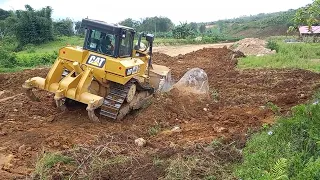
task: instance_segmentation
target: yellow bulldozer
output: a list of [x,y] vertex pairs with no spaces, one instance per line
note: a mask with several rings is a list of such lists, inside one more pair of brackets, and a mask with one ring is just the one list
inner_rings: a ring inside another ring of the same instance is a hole
[[[152,51],[154,35],[142,33],[138,34],[138,41],[134,44],[134,38],[137,32],[132,28],[90,19],[87,18],[82,20],[82,25],[85,29],[86,33],[83,47],[73,46],[68,46],[64,47],[59,50],[59,55],[47,74],[46,78],[38,77],[34,77],[26,80],[23,86],[26,90],[26,94],[33,100],[38,100],[32,90],[36,88],[41,89],[54,93],[54,98],[57,107],[64,109],[68,101],[76,101],[87,105],[88,116],[93,121],[99,121],[100,118],[122,119],[132,110],[141,108],[153,95],[156,91],[162,91],[170,85],[171,73],[169,68],[164,66],[158,65],[152,63]],[[146,46],[141,42],[146,41]]]

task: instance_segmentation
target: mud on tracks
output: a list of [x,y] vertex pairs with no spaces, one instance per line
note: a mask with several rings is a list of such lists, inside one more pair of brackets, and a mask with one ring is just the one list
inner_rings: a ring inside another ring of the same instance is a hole
[[[16,73],[0,74],[0,99],[5,100],[0,102],[0,155],[13,157],[8,168],[0,170],[0,174],[7,174],[9,178],[14,177],[23,177],[32,171],[39,152],[48,151],[67,150],[77,145],[96,146],[100,137],[113,136],[120,140],[133,142],[135,138],[142,137],[148,141],[148,147],[142,153],[157,152],[165,147],[177,147],[191,146],[196,143],[209,143],[213,140],[221,137],[230,142],[234,141],[239,146],[243,146],[247,136],[248,129],[259,129],[263,123],[273,123],[274,113],[265,106],[269,101],[280,107],[282,113],[286,113],[292,106],[306,102],[319,87],[320,75],[309,71],[284,69],[240,70],[236,68],[237,60],[232,58],[234,53],[226,48],[209,49],[205,48],[188,54],[172,57],[159,53],[154,53],[154,62],[171,68],[174,80],[179,80],[187,70],[196,67],[204,69],[207,73],[209,78],[210,92],[209,97],[195,94],[183,94],[177,88],[168,93],[156,95],[149,107],[129,115],[121,122],[105,121],[100,124],[90,122],[84,108],[68,112],[59,112],[54,106],[52,94],[41,90],[35,92],[40,98],[42,102],[32,102],[25,96],[21,85],[27,78],[36,76],[45,77],[49,69],[42,69],[28,70]],[[123,153],[128,154],[132,150],[130,145]],[[179,131],[170,131],[175,126],[181,127]],[[155,177],[163,175],[161,170]]]

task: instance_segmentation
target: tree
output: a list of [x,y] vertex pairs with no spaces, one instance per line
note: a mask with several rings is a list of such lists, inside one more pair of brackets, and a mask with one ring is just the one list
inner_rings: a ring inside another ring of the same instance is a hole
[[295,25],[290,27],[289,30],[292,30],[297,27],[303,25],[309,26],[310,29],[312,25],[316,25],[319,23],[320,19],[320,0],[313,0],[313,3],[306,6],[302,8],[298,9],[295,15],[294,20]]
[[157,32],[168,32],[172,29],[174,25],[170,19],[165,17],[159,17],[155,16],[157,17],[149,17],[145,19],[143,19],[140,26],[139,25],[139,29],[140,31]]
[[159,17],[155,16],[157,17],[148,17],[139,21],[134,20],[130,18],[128,18],[118,23],[121,25],[131,27],[137,30],[137,31],[156,32],[167,32],[171,31],[174,26],[174,25],[170,19],[165,17]]
[[65,19],[63,19],[56,22],[53,22],[54,31],[56,35],[65,36],[70,36],[74,35],[73,22],[71,19],[67,18]]
[[194,32],[198,32],[198,24],[194,22],[191,22],[189,25],[190,27]]
[[16,17],[12,16],[10,16],[3,20],[0,20],[0,39],[2,39],[6,37],[6,36],[10,36],[14,35],[15,29],[15,28],[17,21]]
[[216,22],[218,23],[217,24],[219,29],[218,28],[219,32],[219,33],[223,33],[226,28],[226,24],[221,20],[220,20]]
[[76,35],[83,36],[85,35],[85,29],[81,26],[82,22],[83,21],[79,21],[75,22],[75,31]]
[[10,11],[7,11],[0,8],[0,20],[4,20],[11,15]]
[[140,24],[140,22],[138,21],[136,21],[130,18],[128,18],[118,23],[121,25],[134,28],[136,29]]
[[181,23],[181,24],[175,27],[172,31],[174,37],[178,39],[185,39],[189,36],[195,35],[194,34],[194,32],[187,23]]
[[53,40],[53,25],[51,17],[52,13],[52,8],[48,6],[39,10],[34,10],[30,5],[26,5],[25,8],[27,10],[18,10],[16,11],[17,23],[15,27],[15,35],[21,46],[29,43],[36,44],[42,43],[48,41]]
[[206,27],[203,23],[202,26],[201,24],[199,29],[200,33],[203,33],[201,34],[205,33],[206,29]]

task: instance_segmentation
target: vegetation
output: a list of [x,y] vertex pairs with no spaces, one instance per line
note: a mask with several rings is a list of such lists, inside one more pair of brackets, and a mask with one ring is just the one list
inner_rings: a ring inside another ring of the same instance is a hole
[[320,44],[316,43],[290,43],[270,41],[272,43],[268,43],[270,48],[277,50],[277,53],[272,55],[268,55],[260,57],[254,56],[250,56],[243,58],[239,61],[239,67],[242,68],[297,68],[310,70],[320,72]]
[[181,23],[180,25],[175,27],[172,31],[173,33],[173,37],[175,37],[177,39],[185,39],[189,36],[193,36],[195,32],[194,29],[192,29],[190,25],[189,27],[187,23]]
[[320,0],[313,0],[313,3],[306,6],[298,9],[296,13],[294,19],[295,25],[294,27],[296,28],[301,25],[306,25],[310,27],[310,26],[319,24],[320,16]]
[[[243,179],[307,179],[320,179],[320,148],[319,144],[320,134],[320,125],[319,121],[320,117],[319,104],[312,102],[309,104],[296,106],[292,110],[293,115],[290,117],[284,117],[280,118],[277,124],[270,128],[254,135],[248,142],[243,151],[244,161],[236,170],[237,176]],[[318,93],[316,99],[317,101],[320,97]]]
[[[1,49],[0,62],[0,72],[9,72],[31,67],[46,65],[52,64],[58,55],[58,50],[62,47],[68,44],[73,45],[82,46],[85,30],[81,25],[81,21],[74,22],[69,18],[53,21],[51,17],[53,9],[48,6],[38,10],[33,9],[30,5],[26,5],[25,10],[7,11],[0,8],[0,45]],[[156,36],[155,45],[171,45],[205,43],[212,43],[227,40],[233,41],[239,39],[221,34],[215,34],[211,32],[205,32],[205,25],[199,27],[197,23],[185,23],[175,27],[171,20],[165,17],[148,17],[140,21],[136,21],[130,18],[120,22],[120,24],[136,28],[137,31],[141,31],[155,33]]]
[[17,22],[15,25],[15,30],[14,32],[17,39],[19,43],[19,45],[25,45],[30,43],[37,44],[48,41],[53,40],[53,29],[51,15],[53,10],[49,7],[43,8],[40,10],[34,10],[31,6],[27,5],[25,6],[26,10],[25,11],[21,10],[17,10],[14,15],[15,18],[16,16]]
[[54,32],[56,35],[61,36],[70,36],[74,35],[73,26],[74,23],[73,22],[71,19],[67,18],[68,19],[63,19],[56,22],[53,22]]
[[128,18],[120,22],[119,23],[119,24],[130,27],[134,28],[138,31],[157,32],[167,32],[171,31],[174,26],[174,25],[170,19],[166,17],[160,17],[154,16],[156,17],[148,17],[139,21],[134,20],[130,18]]
[[51,170],[57,165],[69,164],[73,162],[73,159],[70,158],[59,153],[43,153],[39,159],[38,160],[36,164],[34,175],[34,179],[39,179],[43,180],[48,179],[49,176],[53,174],[52,173]]
[[[233,19],[221,20],[208,23],[206,24],[211,27],[206,30],[216,31],[223,34],[230,35],[235,35],[250,36],[260,36],[264,37],[274,35],[285,35],[287,29],[294,24],[294,17],[297,10],[288,10],[288,11],[269,13],[268,14],[262,13],[257,15],[245,16]],[[284,31],[277,32],[282,29]],[[283,34],[276,34],[281,33]]]
[[70,37],[60,37],[53,41],[38,45],[29,44],[24,46],[19,52],[13,52],[11,49],[16,45],[8,42],[11,41],[0,41],[0,47],[6,47],[4,48],[0,48],[0,72],[12,72],[32,67],[41,66],[51,65],[57,57],[59,49],[64,46],[69,45],[82,46],[83,42],[83,38],[74,36]]

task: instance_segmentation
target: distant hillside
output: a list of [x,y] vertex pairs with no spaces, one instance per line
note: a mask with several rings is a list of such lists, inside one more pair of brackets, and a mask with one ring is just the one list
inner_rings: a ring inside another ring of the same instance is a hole
[[297,10],[287,10],[289,11],[278,12],[265,14],[263,13],[256,15],[249,16],[245,16],[237,18],[232,19],[222,20],[206,23],[207,30],[215,31],[232,36],[243,37],[264,37],[280,35],[287,35],[287,30],[289,26],[293,25],[293,18]]

